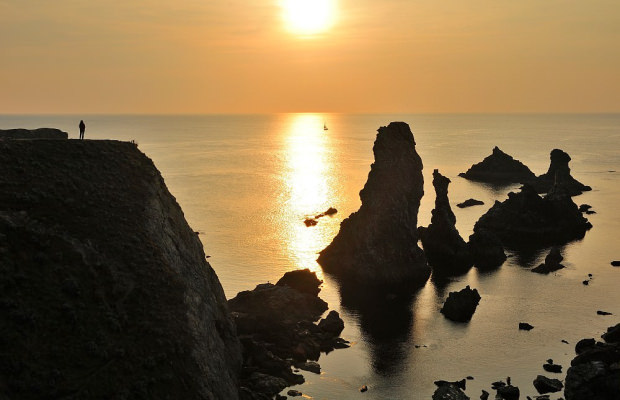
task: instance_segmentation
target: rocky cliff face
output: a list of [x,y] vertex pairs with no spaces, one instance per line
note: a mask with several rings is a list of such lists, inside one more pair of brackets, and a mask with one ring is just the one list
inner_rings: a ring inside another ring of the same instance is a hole
[[133,398],[234,399],[238,397],[236,377],[241,361],[240,348],[222,289],[215,273],[207,262],[199,239],[186,222],[182,212],[153,163],[132,144],[112,141],[88,141],[27,140],[0,142],[0,276],[0,350],[3,360],[0,366],[0,397],[27,399],[42,398]]
[[366,183],[360,194],[362,203],[361,208],[342,222],[339,233],[328,247],[321,251],[318,261],[326,272],[365,284],[402,283],[411,281],[422,282],[429,278],[430,271],[422,251],[417,245],[417,216],[423,189],[422,161],[415,149],[415,142],[409,126],[403,122],[392,122],[386,127],[380,127],[373,149],[375,162],[372,166]]

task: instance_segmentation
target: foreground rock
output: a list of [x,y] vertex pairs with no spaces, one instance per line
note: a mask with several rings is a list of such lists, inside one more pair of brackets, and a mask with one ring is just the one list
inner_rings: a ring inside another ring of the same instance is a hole
[[535,175],[527,166],[502,151],[498,147],[494,147],[491,155],[485,158],[482,162],[472,165],[467,172],[458,175],[470,180],[498,184],[525,183],[534,179]]
[[470,234],[468,245],[472,259],[476,268],[484,270],[500,267],[507,258],[504,248],[499,238],[494,234],[484,229],[480,228],[471,235]]
[[568,165],[571,159],[567,153],[558,149],[553,149],[550,154],[550,165],[547,173],[539,176],[531,183],[539,193],[546,193],[550,191],[554,188],[560,187],[571,196],[578,195],[585,191],[590,191],[591,187],[582,184],[572,177],[570,173],[570,169]]
[[58,129],[52,128],[39,128],[31,130],[27,129],[10,129],[4,130],[0,129],[0,140],[3,139],[68,139],[68,134],[65,132]]
[[441,310],[440,311],[449,319],[458,322],[466,322],[470,320],[474,313],[481,298],[477,290],[478,289],[471,289],[468,285],[467,287],[458,292],[450,292]]
[[432,400],[470,400],[470,398],[457,386],[451,383],[446,383],[445,385],[441,385],[437,388],[432,397]]
[[403,122],[393,122],[379,129],[373,148],[375,159],[365,185],[360,194],[362,204],[359,210],[352,214],[341,223],[340,230],[330,245],[320,252],[318,261],[325,271],[337,276],[351,285],[419,285],[428,279],[430,272],[423,252],[417,245],[417,216],[423,189],[422,162],[415,149],[415,142],[409,126]]
[[468,246],[459,233],[455,226],[456,218],[451,209],[448,196],[448,187],[450,179],[442,175],[435,169],[433,173],[433,184],[436,194],[435,207],[432,211],[431,224],[427,227],[419,227],[418,232],[428,261],[435,273],[444,274],[464,273],[472,266],[473,262]]
[[567,400],[617,400],[620,392],[620,333],[620,324],[608,329],[607,333],[603,335],[604,342],[596,342],[592,339],[582,339],[576,346],[577,355],[571,362],[571,366],[568,370],[565,382],[565,389],[564,393]]
[[553,393],[561,391],[563,389],[563,385],[561,381],[557,379],[548,378],[542,375],[538,375],[533,382],[533,384],[536,389],[540,394]]
[[505,202],[496,202],[491,209],[478,220],[474,227],[474,232],[483,229],[491,232],[498,236],[504,245],[513,248],[522,248],[541,247],[552,244],[563,244],[572,240],[583,238],[585,234],[592,226],[588,221],[578,210],[577,206],[568,195],[560,189],[554,190],[549,193],[543,198],[539,196],[531,186],[525,184],[518,193],[510,192]]
[[496,399],[498,398],[504,400],[519,400],[520,396],[520,391],[518,387],[507,384],[508,385],[501,386],[496,389],[497,391],[497,395]]
[[328,352],[338,348],[348,347],[345,341],[338,337],[344,327],[344,323],[336,311],[331,311],[326,318],[315,324],[327,307],[326,303],[318,297],[319,287],[322,282],[316,278],[316,274],[307,269],[288,272],[274,285],[269,283],[257,285],[254,290],[241,292],[227,303],[233,313],[243,348],[243,368],[241,378],[241,386],[247,389],[242,398],[250,399],[249,393],[256,395],[273,396],[288,386],[304,383],[303,376],[293,373],[290,367],[294,366],[315,373],[320,373],[320,365],[314,362],[319,359],[321,352]]
[[532,272],[543,274],[547,274],[559,270],[565,267],[560,263],[563,259],[563,258],[558,247],[553,247],[545,258],[545,262],[537,267],[533,268]]
[[153,163],[132,144],[113,141],[13,140],[0,142],[0,282],[0,355],[0,399],[62,398],[119,399],[123,398],[176,399],[237,399],[237,371],[241,365],[241,351],[221,286],[214,271],[206,261],[200,240],[187,223],[180,208]]

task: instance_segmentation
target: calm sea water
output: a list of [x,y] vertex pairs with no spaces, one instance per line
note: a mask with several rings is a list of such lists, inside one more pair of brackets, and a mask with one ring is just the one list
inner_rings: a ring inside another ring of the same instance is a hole
[[[482,388],[490,391],[490,382],[510,376],[523,395],[536,395],[532,382],[548,357],[567,368],[577,339],[598,336],[620,316],[620,268],[612,268],[609,261],[620,258],[619,236],[620,232],[620,115],[387,115],[283,114],[242,116],[0,116],[0,128],[58,127],[77,137],[79,119],[86,120],[86,139],[137,140],[140,149],[153,159],[194,230],[199,231],[207,254],[229,298],[264,281],[275,282],[284,272],[297,268],[311,268],[324,280],[321,296],[346,320],[343,335],[354,347],[321,356],[322,375],[304,373],[307,382],[298,388],[310,399],[430,399],[436,379],[456,380],[471,375],[466,393],[477,399]],[[562,248],[567,268],[545,277],[528,271],[544,259],[545,251],[533,255],[513,254],[499,270],[483,273],[474,270],[443,285],[430,281],[416,293],[411,307],[375,309],[370,315],[341,306],[336,282],[324,275],[314,259],[336,234],[341,220],[360,207],[359,190],[363,187],[373,159],[372,148],[377,128],[397,119],[410,123],[424,164],[425,193],[419,213],[419,225],[428,225],[435,198],[430,176],[435,168],[452,180],[449,194],[461,236],[467,239],[476,220],[494,203],[518,186],[499,189],[461,179],[456,175],[490,154],[495,145],[529,166],[537,175],[547,171],[550,151],[555,147],[570,153],[573,176],[594,190],[574,198],[577,204],[589,203],[597,213],[588,217],[594,226],[582,241],[573,242]],[[468,285],[478,289],[483,299],[469,324],[449,322],[438,312],[448,293]],[[339,210],[335,216],[321,218],[317,226],[305,227],[303,220],[333,206]],[[483,200],[486,205],[459,210],[455,204],[471,197]],[[518,322],[528,322],[536,327],[530,332],[518,331]],[[594,276],[588,287],[581,284],[590,272]],[[597,316],[597,309],[612,312],[615,316]],[[359,393],[360,386],[368,384],[369,392]]]

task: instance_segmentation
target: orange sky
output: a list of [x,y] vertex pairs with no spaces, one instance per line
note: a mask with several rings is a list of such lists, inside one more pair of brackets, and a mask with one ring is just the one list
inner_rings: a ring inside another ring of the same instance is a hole
[[305,37],[290,31],[283,18],[282,0],[133,0],[117,1],[69,0],[0,0],[0,113],[254,113],[293,112],[620,112],[620,0],[381,0],[331,0],[336,11],[331,29]]

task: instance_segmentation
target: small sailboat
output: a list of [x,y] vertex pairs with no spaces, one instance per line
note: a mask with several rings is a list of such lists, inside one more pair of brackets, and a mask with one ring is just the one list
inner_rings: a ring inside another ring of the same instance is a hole
[[323,131],[324,129],[325,131],[328,130],[328,126],[327,128],[326,123],[324,123]]

